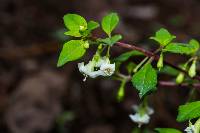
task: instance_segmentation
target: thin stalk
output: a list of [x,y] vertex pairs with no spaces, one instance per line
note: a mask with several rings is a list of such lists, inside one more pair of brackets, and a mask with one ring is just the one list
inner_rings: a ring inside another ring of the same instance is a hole
[[145,57],[134,69],[133,71],[134,73],[137,72],[140,67],[147,61],[149,57]]
[[109,57],[110,57],[110,50],[111,46],[108,46],[107,51],[107,52],[106,56]]

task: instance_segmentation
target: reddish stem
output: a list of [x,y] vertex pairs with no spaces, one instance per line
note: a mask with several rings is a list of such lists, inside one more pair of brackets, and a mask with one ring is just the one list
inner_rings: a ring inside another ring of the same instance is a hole
[[[145,55],[149,57],[154,57],[155,60],[159,60],[159,55],[157,55],[150,51],[148,51],[142,48],[138,47],[134,45],[129,44],[121,42],[117,42],[116,45],[117,46],[125,48],[132,50],[135,50],[141,52]],[[188,71],[186,71],[175,65],[167,61],[164,61],[165,64],[170,66],[184,73],[188,76],[189,76],[187,72]],[[200,77],[199,75],[195,75],[197,76],[194,77],[192,78],[200,81]]]
[[[159,81],[159,85],[161,86],[174,87],[178,86],[183,87],[187,87],[191,85],[187,83],[183,83],[179,85],[174,82],[166,81]],[[194,83],[190,86],[193,86],[195,88],[200,89],[200,83]]]

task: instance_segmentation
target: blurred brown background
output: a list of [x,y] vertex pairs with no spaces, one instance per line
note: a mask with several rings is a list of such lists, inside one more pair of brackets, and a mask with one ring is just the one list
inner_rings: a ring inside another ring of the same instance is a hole
[[[147,49],[151,48],[152,43],[148,38],[160,27],[165,27],[173,33],[177,35],[177,40],[186,41],[192,37],[200,39],[200,0],[100,0],[1,0],[0,3],[0,133],[132,133],[138,133],[135,129],[138,126],[130,120],[128,116],[132,112],[131,105],[140,103],[136,90],[129,83],[127,86],[125,99],[120,104],[116,100],[116,95],[119,84],[117,81],[105,80],[101,78],[95,79],[88,79],[87,82],[82,82],[83,77],[78,71],[77,66],[77,62],[70,63],[61,68],[56,68],[57,59],[64,40],[69,39],[63,35],[64,27],[62,18],[65,13],[77,13],[88,19],[101,20],[102,16],[111,11],[117,12],[120,17],[120,24],[115,32],[123,34],[123,42],[135,43]],[[188,88],[179,88],[159,87],[158,91],[151,95],[151,105],[155,110],[156,113],[152,116],[151,123],[143,128],[148,133],[156,127],[173,127],[181,129],[185,127],[186,123],[176,123],[177,106],[184,103],[187,99]],[[113,48],[113,55],[119,55],[122,51],[121,49]],[[177,62],[180,58],[177,59],[172,56],[167,58],[172,62]],[[94,34],[99,35],[98,31]],[[161,77],[164,79],[169,77]]]

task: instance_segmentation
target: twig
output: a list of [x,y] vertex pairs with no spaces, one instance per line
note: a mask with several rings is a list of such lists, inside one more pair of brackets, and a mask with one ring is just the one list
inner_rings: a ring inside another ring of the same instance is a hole
[[165,81],[159,81],[159,85],[161,86],[174,87],[181,86],[179,87],[184,87],[193,86],[195,88],[200,89],[200,83],[196,83],[190,84],[187,83],[177,84],[175,82]]
[[[117,46],[129,49],[131,50],[135,50],[141,52],[145,55],[149,57],[154,57],[155,60],[159,60],[159,55],[157,55],[152,52],[146,50],[140,47],[138,47],[134,45],[129,44],[121,42],[117,42],[116,45]],[[187,72],[188,71],[186,71],[175,65],[169,62],[164,60],[164,62],[165,64],[170,66],[182,72],[188,76],[189,76]],[[194,77],[192,78],[200,81],[200,77],[199,75],[195,75],[197,76]]]
[[[158,85],[160,86],[171,87],[179,87],[177,86],[183,87],[187,87],[191,86],[197,89],[200,89],[200,83],[195,83],[191,84],[187,83],[177,84],[175,82],[169,81],[158,81]],[[119,73],[116,73],[116,76],[118,76],[123,79],[126,79],[127,82],[130,82],[131,80],[131,76],[129,75],[125,75],[121,73],[117,72]]]
[[142,48],[138,47],[134,45],[132,45],[125,43],[121,42],[117,42],[116,45],[122,47],[129,49],[134,50],[141,52],[147,56],[150,57],[154,56],[154,54],[153,53]]

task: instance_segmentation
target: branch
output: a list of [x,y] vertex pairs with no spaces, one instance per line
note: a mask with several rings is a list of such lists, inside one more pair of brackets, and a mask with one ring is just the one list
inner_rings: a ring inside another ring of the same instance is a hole
[[179,87],[184,87],[193,86],[195,88],[200,89],[200,83],[192,83],[194,84],[183,83],[179,85],[174,82],[166,81],[159,81],[159,85],[161,86],[174,87],[181,86]]
[[120,47],[123,47],[128,49],[135,50],[141,52],[147,56],[150,57],[154,56],[154,54],[153,53],[142,48],[138,47],[134,45],[132,45],[125,43],[121,42],[117,42],[116,45]]
[[[171,87],[179,87],[177,86],[184,87],[191,87],[191,86],[197,89],[200,89],[200,83],[195,83],[191,84],[187,83],[177,84],[175,82],[167,81],[158,81],[158,85],[160,86]],[[119,76],[121,78],[126,79],[126,82],[130,82],[131,80],[131,76],[129,75],[125,75],[118,72],[117,71],[116,76]]]
[[[132,50],[135,50],[141,52],[145,55],[149,57],[154,57],[154,60],[159,60],[159,55],[157,55],[150,51],[148,51],[142,48],[138,47],[134,45],[129,44],[121,42],[117,42],[116,45],[117,46],[125,48]],[[189,76],[187,71],[186,71],[175,65],[165,60],[164,61],[165,64],[170,66],[180,71],[181,73],[182,71],[185,75]],[[195,75],[197,76],[194,77],[192,78],[200,81],[200,77],[199,75]]]

